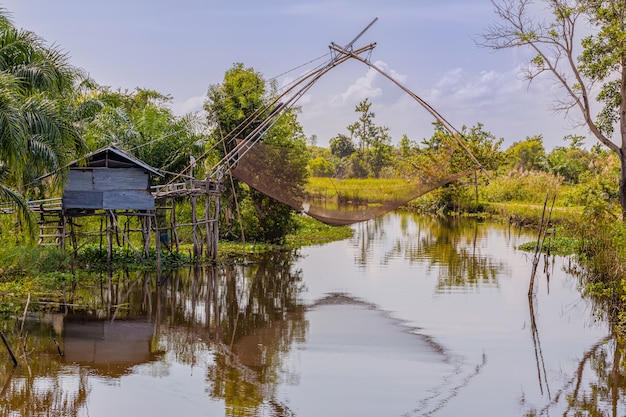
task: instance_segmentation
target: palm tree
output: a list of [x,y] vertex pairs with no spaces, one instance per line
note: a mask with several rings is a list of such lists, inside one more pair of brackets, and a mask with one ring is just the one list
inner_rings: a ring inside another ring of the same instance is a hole
[[12,201],[19,202],[19,196],[32,191],[35,179],[45,173],[56,172],[79,153],[86,149],[72,117],[67,97],[72,97],[75,83],[82,77],[81,71],[70,65],[67,56],[56,47],[47,46],[45,41],[30,31],[17,29],[10,20],[6,9],[0,8],[0,197]]

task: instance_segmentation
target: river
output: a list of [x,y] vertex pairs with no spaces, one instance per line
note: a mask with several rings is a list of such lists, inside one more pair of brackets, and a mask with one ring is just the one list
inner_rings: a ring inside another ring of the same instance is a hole
[[590,301],[580,297],[578,278],[568,272],[575,266],[569,258],[556,257],[541,258],[532,298],[527,297],[532,267],[531,255],[516,249],[519,244],[536,239],[535,234],[504,224],[468,219],[442,219],[395,212],[385,217],[356,225],[353,238],[289,252],[274,252],[246,264],[186,269],[168,273],[99,274],[66,294],[66,307],[43,314],[29,314],[20,339],[22,315],[0,322],[20,364],[14,369],[7,351],[0,344],[0,416],[301,416],[520,416],[579,415],[618,416],[626,414],[626,375],[622,363],[622,349]]

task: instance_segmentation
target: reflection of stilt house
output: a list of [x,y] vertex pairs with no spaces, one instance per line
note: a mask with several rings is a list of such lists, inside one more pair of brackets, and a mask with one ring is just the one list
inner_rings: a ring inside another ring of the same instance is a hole
[[69,363],[74,363],[91,368],[96,374],[112,377],[119,377],[129,372],[130,368],[134,366],[151,362],[157,359],[160,354],[151,348],[151,343],[154,333],[154,324],[138,320],[128,321],[73,321],[65,320],[63,328],[63,340],[64,360]]
[[[172,184],[150,188],[151,175],[161,175],[158,171],[136,158],[113,146],[107,146],[71,164],[63,194],[61,208],[46,209],[43,204],[33,208],[40,213],[40,244],[56,244],[65,249],[69,242],[75,250],[98,239],[102,246],[106,236],[107,253],[110,261],[114,244],[130,246],[140,256],[147,256],[151,245],[151,234],[153,230],[158,257],[161,244],[174,244],[178,249],[179,239],[178,228],[191,227],[195,256],[200,257],[206,241],[206,254],[209,259],[215,259],[218,239],[217,217],[221,187],[213,181],[189,180],[179,184]],[[175,201],[189,198],[192,210],[190,223],[178,224],[176,217]],[[99,231],[94,231],[79,225],[77,219],[89,216],[97,216],[101,218]],[[141,249],[135,248],[130,238],[132,232],[142,232]],[[199,217],[196,212],[197,199],[204,199],[204,218]]]

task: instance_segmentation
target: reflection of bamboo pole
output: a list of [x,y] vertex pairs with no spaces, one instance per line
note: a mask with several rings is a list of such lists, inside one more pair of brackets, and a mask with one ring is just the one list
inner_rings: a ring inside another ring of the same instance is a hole
[[619,343],[616,338],[615,350],[613,360],[613,365],[611,373],[611,389],[612,411],[612,416],[618,416],[617,409],[618,401],[620,397],[620,384],[621,355],[621,347]]
[[128,299],[134,287],[141,279],[145,279],[147,273],[143,273],[145,274],[140,274],[140,276],[135,280],[132,283],[128,288],[125,295],[124,294],[122,298],[118,303],[117,301],[115,310],[110,320],[111,322],[115,321],[116,318],[120,308]]
[[531,325],[531,331],[532,335],[535,354],[538,376],[540,391],[543,396],[542,374],[543,372],[543,379],[545,380],[546,388],[548,394],[548,398],[552,398],[551,397],[549,386],[547,378],[547,373],[545,369],[545,362],[543,356],[539,335],[535,318],[534,309],[534,303],[532,295],[529,295],[528,299],[529,305],[529,309]]
[[539,228],[535,250],[533,257],[531,277],[529,286],[528,295],[530,297],[532,296],[534,287],[534,283],[538,262],[538,258],[537,254],[540,253],[541,249],[540,245],[541,243],[541,236],[544,222],[548,198],[548,193],[546,195],[543,207],[542,215],[540,223]]
[[9,374],[7,379],[3,386],[2,391],[0,391],[0,398],[4,398],[6,392],[11,383],[15,368],[13,368],[13,369],[10,374]]
[[0,337],[2,340],[14,364],[14,366],[18,366],[18,362],[12,350],[11,349],[9,344],[5,337],[4,333],[1,330],[0,333]]

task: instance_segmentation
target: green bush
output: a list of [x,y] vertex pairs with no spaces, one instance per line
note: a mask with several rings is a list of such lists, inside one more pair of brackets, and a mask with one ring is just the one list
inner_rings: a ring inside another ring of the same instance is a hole
[[57,248],[51,247],[29,246],[5,246],[0,252],[0,263],[2,267],[0,270],[0,276],[4,277],[19,276],[24,276],[28,275],[33,276],[43,273],[61,270],[69,270],[71,265],[69,255],[65,252]]

